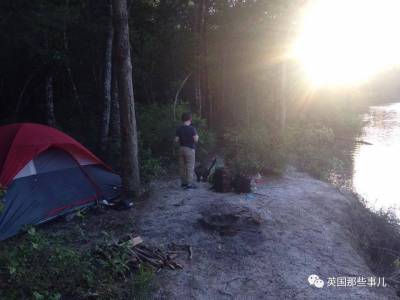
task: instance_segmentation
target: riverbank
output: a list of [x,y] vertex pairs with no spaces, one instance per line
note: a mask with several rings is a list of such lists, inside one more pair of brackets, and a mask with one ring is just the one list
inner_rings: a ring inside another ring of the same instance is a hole
[[[394,289],[379,287],[336,287],[328,286],[328,278],[364,276],[366,278],[380,275],[372,273],[357,246],[351,224],[353,206],[350,199],[331,185],[294,170],[288,172],[281,178],[268,179],[257,191],[254,195],[217,194],[208,190],[206,184],[193,191],[182,191],[176,188],[177,181],[159,184],[153,193],[151,199],[135,209],[131,215],[145,240],[165,248],[171,242],[183,245],[191,245],[194,253],[192,260],[185,258],[181,262],[185,269],[178,271],[161,271],[155,297],[169,299],[233,299],[237,298],[260,299],[396,299]],[[310,286],[307,279],[310,274],[316,274],[325,281],[325,287],[321,289]]]
[[[361,208],[353,205],[354,199],[340,192],[333,185],[314,179],[306,174],[290,169],[281,177],[266,177],[255,193],[248,195],[239,195],[231,193],[220,194],[210,191],[208,183],[200,184],[198,189],[187,191],[181,190],[177,179],[154,182],[148,199],[136,203],[134,208],[128,211],[96,210],[85,215],[81,215],[69,222],[63,221],[47,224],[39,229],[49,240],[61,238],[68,249],[76,249],[80,252],[85,253],[108,240],[117,240],[127,234],[141,235],[147,245],[155,246],[163,250],[179,250],[175,261],[182,266],[182,270],[163,269],[154,275],[151,285],[151,296],[145,291],[146,298],[163,299],[396,299],[395,290],[389,287],[340,286],[338,278],[381,277],[381,274],[373,274],[358,243],[359,232],[354,230],[354,217]],[[115,277],[104,285],[95,284],[87,291],[84,285],[79,287],[82,295],[91,295],[81,299],[106,299],[112,292],[114,299],[126,299],[127,295],[137,295],[137,291],[143,292],[143,286],[147,286],[151,276],[147,276],[142,285],[140,274],[138,288],[128,291],[134,285],[128,277]],[[316,273],[324,282],[324,288],[309,286],[308,276]],[[49,295],[64,295],[62,290],[49,286]],[[27,235],[14,239],[14,249]],[[113,272],[120,261],[113,258]],[[35,273],[45,272],[41,263]],[[39,251],[32,243],[32,251]],[[60,266],[46,265],[46,269]],[[19,286],[29,284],[18,281]],[[72,256],[77,263],[79,256]],[[333,287],[332,278],[337,280]]]

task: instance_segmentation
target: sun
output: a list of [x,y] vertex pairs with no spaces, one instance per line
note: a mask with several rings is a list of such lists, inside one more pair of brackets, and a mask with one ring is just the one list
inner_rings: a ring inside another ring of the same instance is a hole
[[317,86],[325,85],[343,85],[356,84],[367,80],[374,75],[389,68],[400,65],[400,19],[398,15],[400,8],[400,0],[311,0],[305,10],[298,35],[294,44],[293,55],[301,64],[312,83]]

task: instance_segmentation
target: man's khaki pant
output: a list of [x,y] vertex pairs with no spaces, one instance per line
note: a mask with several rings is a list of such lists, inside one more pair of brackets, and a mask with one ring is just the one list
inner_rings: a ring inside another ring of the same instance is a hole
[[191,148],[187,147],[180,147],[179,156],[180,171],[181,183],[184,184],[192,184],[193,182],[194,171],[195,163],[195,150]]

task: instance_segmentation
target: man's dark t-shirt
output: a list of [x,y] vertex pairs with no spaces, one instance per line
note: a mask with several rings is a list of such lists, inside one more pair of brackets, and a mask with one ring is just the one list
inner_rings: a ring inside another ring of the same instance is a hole
[[197,135],[196,129],[193,126],[189,125],[180,125],[176,130],[176,136],[180,138],[179,139],[180,146],[184,147],[188,147],[194,149],[195,149],[195,144],[194,139],[193,137]]

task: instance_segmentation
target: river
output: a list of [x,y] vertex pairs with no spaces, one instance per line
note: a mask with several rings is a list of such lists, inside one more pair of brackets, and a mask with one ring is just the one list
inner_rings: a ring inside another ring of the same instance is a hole
[[384,210],[393,209],[398,217],[400,214],[400,103],[393,103],[388,105],[378,106],[371,106],[368,111],[363,115],[364,121],[364,125],[358,139],[369,143],[357,143],[348,153],[351,159],[350,168],[345,172],[346,186],[363,197],[366,201],[369,207],[375,210],[384,209]]

